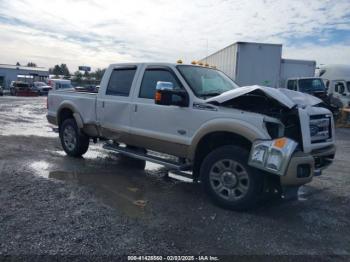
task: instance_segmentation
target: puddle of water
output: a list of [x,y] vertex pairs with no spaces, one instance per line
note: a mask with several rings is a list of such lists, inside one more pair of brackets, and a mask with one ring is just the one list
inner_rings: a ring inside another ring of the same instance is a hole
[[12,98],[6,97],[6,99],[0,99],[0,135],[7,136],[12,136],[16,135],[21,136],[30,136],[51,137],[55,137],[58,135],[52,131],[52,126],[48,122],[46,118],[46,98],[41,97],[39,98]]
[[107,205],[122,211],[127,215],[131,217],[139,217],[143,216],[148,204],[145,194],[149,189],[146,190],[139,182],[141,181],[134,181],[127,176],[109,173],[99,173],[99,174],[72,172],[55,171],[49,173],[49,178],[65,181],[92,188],[97,198]]
[[57,157],[62,163],[49,164],[44,161],[39,161],[29,165],[37,174],[43,177],[64,181],[91,188],[98,199],[107,205],[123,212],[128,216],[135,217],[139,217],[144,216],[146,210],[151,203],[147,196],[165,188],[177,180],[185,182],[191,182],[191,180],[169,172],[169,176],[174,181],[162,181],[168,171],[163,166],[146,161],[146,167],[144,171],[135,169],[120,161],[118,154],[104,150],[100,144],[96,145],[92,145],[82,159],[75,159],[66,157],[66,153],[62,150],[53,151],[55,157]]

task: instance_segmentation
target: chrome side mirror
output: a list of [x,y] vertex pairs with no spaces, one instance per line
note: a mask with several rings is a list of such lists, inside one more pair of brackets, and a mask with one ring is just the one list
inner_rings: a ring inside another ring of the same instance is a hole
[[184,90],[175,90],[174,85],[173,83],[169,82],[163,82],[159,81],[158,83],[157,81],[155,96],[154,98],[155,104],[168,106],[173,105],[181,107],[188,107],[189,105],[189,98],[187,92]]
[[156,90],[158,91],[169,90],[167,91],[172,91],[174,90],[174,86],[172,82],[166,82],[158,81],[156,86]]

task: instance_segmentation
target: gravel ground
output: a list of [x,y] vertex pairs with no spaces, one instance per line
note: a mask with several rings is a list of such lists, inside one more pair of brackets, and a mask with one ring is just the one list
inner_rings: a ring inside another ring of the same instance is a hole
[[149,162],[145,171],[135,170],[116,155],[103,151],[100,145],[93,145],[83,159],[71,159],[64,154],[57,138],[45,120],[45,98],[16,98],[2,97],[0,101],[0,255],[116,255],[125,254],[154,255],[163,254],[180,255],[193,254],[230,255],[315,255],[318,260],[332,260],[331,255],[339,255],[340,260],[350,259],[350,179],[349,174],[350,130],[337,129],[338,147],[336,161],[323,175],[301,189],[299,199],[294,201],[279,200],[266,203],[257,210],[244,213],[234,212],[221,209],[212,204],[199,186],[165,177],[166,170]]

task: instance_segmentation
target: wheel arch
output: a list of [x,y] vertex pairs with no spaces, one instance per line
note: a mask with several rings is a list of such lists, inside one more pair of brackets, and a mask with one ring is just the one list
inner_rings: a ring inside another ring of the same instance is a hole
[[198,132],[194,139],[190,150],[189,157],[193,162],[193,173],[196,180],[199,176],[199,170],[202,162],[206,155],[210,152],[214,150],[219,147],[230,144],[240,146],[250,151],[253,142],[257,139],[269,139],[269,135],[263,131],[263,127],[260,131],[255,127],[247,123],[239,121],[230,122],[226,120],[227,121],[217,122],[212,125],[207,126]]
[[58,110],[57,119],[58,126],[60,127],[64,120],[68,119],[69,118],[73,118],[76,122],[79,128],[82,129],[83,127],[83,121],[80,115],[75,107],[72,103],[65,103],[61,104]]

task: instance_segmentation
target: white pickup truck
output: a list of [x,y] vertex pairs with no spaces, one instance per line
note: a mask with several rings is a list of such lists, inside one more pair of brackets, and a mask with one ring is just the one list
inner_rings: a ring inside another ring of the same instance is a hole
[[237,210],[254,207],[264,192],[300,186],[311,181],[314,175],[320,175],[322,170],[332,163],[335,153],[335,133],[332,112],[317,105],[322,102],[317,98],[294,91],[257,86],[239,87],[221,71],[207,67],[179,64],[155,63],[136,63],[134,64],[114,64],[109,66],[102,80],[98,94],[77,92],[70,90],[55,90],[49,93],[47,118],[50,123],[58,126],[62,146],[69,156],[80,157],[88,150],[89,142],[101,139],[109,141],[103,147],[133,158],[143,167],[146,160],[161,164],[172,170],[192,172],[193,181],[200,181],[214,201],[224,207]]

